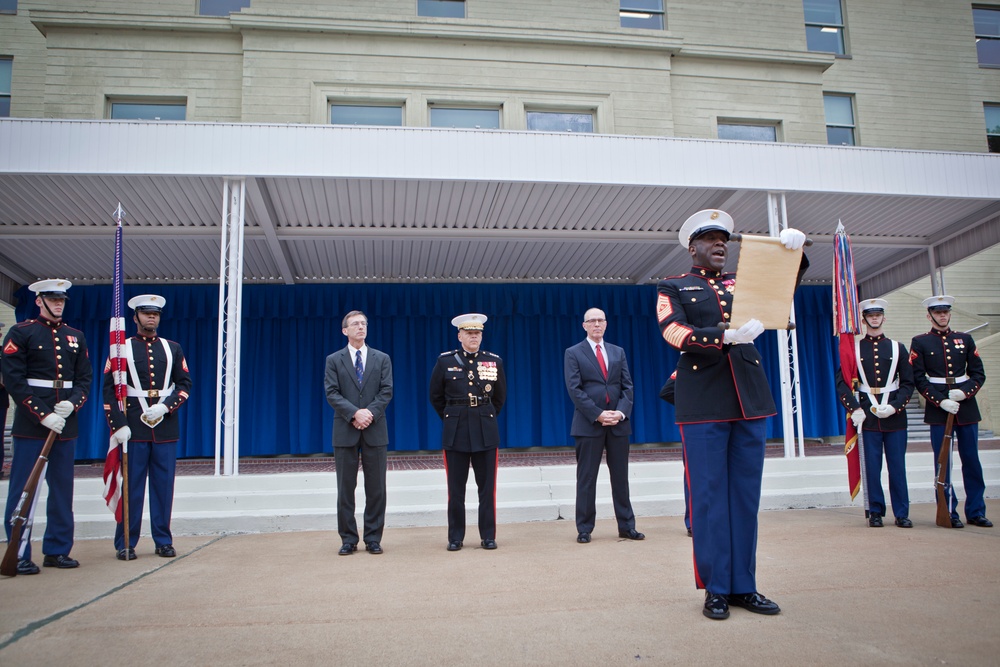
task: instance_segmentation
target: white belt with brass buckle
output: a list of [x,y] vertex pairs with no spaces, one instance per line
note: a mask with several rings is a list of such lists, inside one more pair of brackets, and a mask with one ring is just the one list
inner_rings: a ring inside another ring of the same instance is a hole
[[154,389],[150,390],[138,390],[128,385],[127,392],[128,397],[140,397],[156,399],[166,398],[173,394],[174,386],[173,385],[163,390],[158,390]]
[[859,384],[859,390],[865,393],[869,393],[873,395],[880,395],[884,393],[889,393],[898,390],[899,384],[897,380],[894,380],[884,387],[869,387],[863,384]]
[[26,380],[28,385],[34,387],[46,388],[63,389],[63,388],[68,389],[73,387],[73,381],[34,379],[30,378]]
[[963,383],[969,380],[969,376],[966,374],[958,377],[935,377],[927,376],[928,381],[933,384],[953,385]]

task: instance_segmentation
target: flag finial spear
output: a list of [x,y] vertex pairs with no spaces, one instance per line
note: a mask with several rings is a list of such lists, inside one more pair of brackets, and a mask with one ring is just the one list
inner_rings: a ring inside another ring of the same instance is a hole
[[122,224],[125,214],[121,204],[120,201],[113,215],[115,220],[118,225]]
[[844,233],[845,229],[840,219],[838,219],[838,224],[837,226],[836,233]]

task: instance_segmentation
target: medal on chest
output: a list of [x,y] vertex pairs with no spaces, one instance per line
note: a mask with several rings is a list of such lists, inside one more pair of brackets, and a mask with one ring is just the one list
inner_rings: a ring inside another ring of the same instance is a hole
[[498,378],[498,368],[496,362],[484,361],[480,361],[477,366],[477,370],[479,378],[489,381],[496,381]]

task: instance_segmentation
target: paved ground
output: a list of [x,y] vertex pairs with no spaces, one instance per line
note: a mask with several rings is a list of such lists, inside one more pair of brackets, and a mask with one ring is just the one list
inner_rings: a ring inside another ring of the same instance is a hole
[[[714,665],[997,665],[1000,649],[1000,528],[951,530],[934,527],[934,505],[913,505],[914,529],[868,529],[858,508],[770,512],[761,514],[757,573],[761,590],[782,605],[782,615],[763,618],[735,608],[729,621],[709,621],[700,614],[702,595],[692,586],[691,547],[679,517],[640,517],[638,527],[649,536],[643,543],[618,540],[613,521],[600,521],[592,544],[576,545],[574,525],[566,521],[500,525],[498,551],[482,551],[471,536],[462,552],[446,553],[444,527],[393,529],[384,534],[385,555],[336,556],[339,540],[335,533],[291,533],[177,538],[177,559],[154,557],[149,539],[140,541],[138,561],[115,561],[110,540],[79,541],[72,554],[83,563],[78,570],[43,569],[41,575],[0,580],[0,665],[237,665],[362,664],[592,665],[641,664]],[[1000,500],[990,500],[989,515],[1000,519]]]

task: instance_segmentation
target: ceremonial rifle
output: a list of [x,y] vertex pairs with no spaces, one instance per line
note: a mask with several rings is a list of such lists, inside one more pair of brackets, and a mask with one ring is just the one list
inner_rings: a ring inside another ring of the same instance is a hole
[[11,534],[6,551],[0,566],[0,575],[12,577],[16,576],[22,538],[22,534],[26,530],[30,530],[29,518],[42,473],[48,461],[48,457],[56,436],[56,431],[51,431],[48,436],[30,474],[24,489],[11,517]]
[[946,482],[949,468],[954,415],[949,413],[946,421],[944,434],[937,462],[938,470],[936,482],[936,502],[937,506],[936,521],[937,526],[951,528],[950,495],[950,486]]

